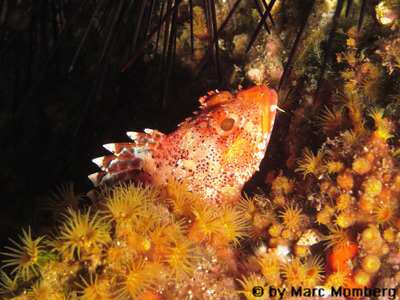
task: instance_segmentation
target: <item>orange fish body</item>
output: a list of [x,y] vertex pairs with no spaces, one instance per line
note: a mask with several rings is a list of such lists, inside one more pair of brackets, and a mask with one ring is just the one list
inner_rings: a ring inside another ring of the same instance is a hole
[[277,95],[275,91],[264,86],[256,86],[233,95],[228,92],[222,92],[200,99],[201,110],[181,124],[175,132],[165,135],[156,130],[146,129],[145,133],[127,132],[134,143],[114,143],[103,146],[115,155],[101,157],[93,160],[103,171],[89,176],[95,186],[104,185],[110,185],[129,180],[148,182],[156,185],[165,183],[171,175],[190,184],[193,191],[203,191],[210,200],[218,202],[233,201],[238,198],[244,185],[258,169],[259,164],[264,156],[274,123],[277,105]]

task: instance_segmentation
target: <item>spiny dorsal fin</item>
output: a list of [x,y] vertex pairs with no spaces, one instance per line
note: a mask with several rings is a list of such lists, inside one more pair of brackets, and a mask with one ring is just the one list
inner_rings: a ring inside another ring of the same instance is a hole
[[117,156],[124,155],[140,156],[141,154],[146,153],[156,148],[158,144],[158,142],[151,142],[147,143],[112,143],[103,145],[103,147]]

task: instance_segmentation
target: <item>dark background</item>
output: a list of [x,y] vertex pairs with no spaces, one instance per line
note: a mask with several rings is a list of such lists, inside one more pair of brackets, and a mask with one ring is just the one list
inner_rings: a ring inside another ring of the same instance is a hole
[[[62,184],[73,181],[76,193],[87,193],[93,186],[86,176],[100,170],[90,161],[94,158],[110,154],[101,145],[113,142],[128,142],[127,131],[142,131],[146,128],[156,129],[167,134],[175,130],[178,124],[199,108],[198,99],[211,90],[233,90],[228,84],[233,68],[233,63],[228,56],[222,57],[222,83],[218,79],[214,65],[209,61],[196,79],[192,79],[192,72],[180,64],[181,57],[176,55],[167,85],[167,73],[162,71],[162,55],[153,56],[155,43],[149,45],[130,68],[124,74],[120,71],[129,56],[130,35],[134,26],[129,27],[127,19],[117,32],[111,18],[118,9],[118,3],[122,5],[130,1],[107,1],[101,8],[96,18],[97,24],[103,24],[100,28],[92,26],[72,70],[69,69],[96,4],[87,0],[82,7],[79,1],[46,1],[24,1],[19,5],[11,1],[2,2],[1,34],[0,113],[0,237],[3,241],[29,224],[35,229],[48,222],[49,216],[39,209],[41,205]],[[178,24],[180,29],[187,18],[187,4],[180,11]],[[104,47],[111,30],[117,38]],[[144,39],[145,33],[141,26],[138,44]],[[70,21],[70,26],[61,39],[62,30]],[[158,22],[158,17],[152,19],[152,26]],[[156,2],[155,12],[161,3]],[[109,11],[109,18],[102,17]],[[162,107],[165,96],[166,106]],[[112,7],[108,3],[117,3]],[[138,19],[133,17],[132,23]]]

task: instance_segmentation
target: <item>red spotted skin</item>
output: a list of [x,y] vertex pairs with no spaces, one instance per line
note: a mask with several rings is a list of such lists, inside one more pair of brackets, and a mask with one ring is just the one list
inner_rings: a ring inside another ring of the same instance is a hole
[[236,201],[244,185],[258,169],[259,164],[264,156],[274,123],[277,105],[277,96],[275,91],[264,86],[256,86],[233,95],[228,92],[222,92],[200,100],[202,110],[194,116],[181,123],[176,131],[168,135],[164,135],[157,131],[147,130],[147,134],[127,133],[136,143],[110,144],[104,147],[114,152],[114,156],[100,158],[96,162],[104,171],[89,176],[95,184],[111,184],[130,179],[146,181],[156,185],[165,183],[170,175],[184,180],[191,184],[192,190],[204,192],[211,201],[222,202]]

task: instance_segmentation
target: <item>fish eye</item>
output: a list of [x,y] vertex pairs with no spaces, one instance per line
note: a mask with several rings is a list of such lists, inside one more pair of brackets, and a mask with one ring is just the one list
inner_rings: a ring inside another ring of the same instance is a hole
[[221,109],[217,109],[212,112],[212,116],[210,116],[209,121],[209,125],[214,129],[216,134],[217,134],[221,137],[227,137],[232,135],[236,133],[238,129],[242,126],[244,121],[242,117],[234,112]]
[[232,118],[227,118],[223,120],[220,125],[221,129],[225,131],[230,131],[233,127],[235,123],[235,120]]

